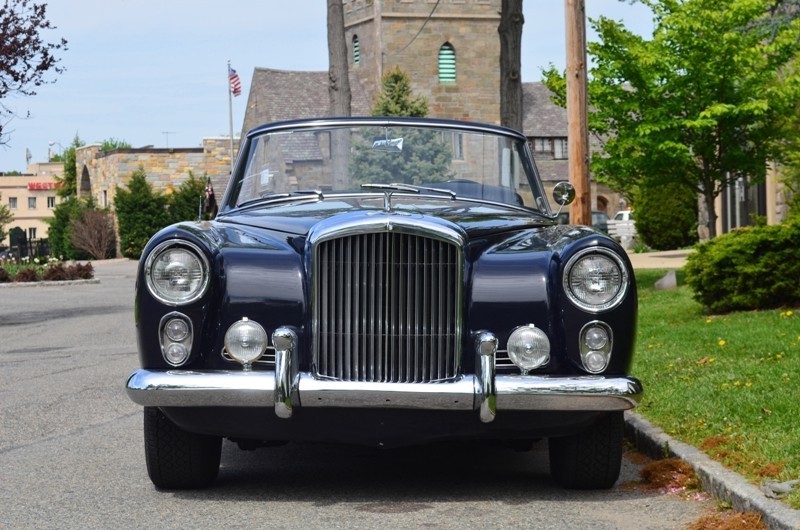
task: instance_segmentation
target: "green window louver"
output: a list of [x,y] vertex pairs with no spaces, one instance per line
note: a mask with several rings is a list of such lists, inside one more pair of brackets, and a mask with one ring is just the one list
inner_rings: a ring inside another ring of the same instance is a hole
[[456,57],[455,50],[450,43],[446,43],[440,47],[438,59],[439,73],[439,83],[454,83],[456,80]]
[[360,62],[360,42],[358,36],[354,35],[352,40],[353,48],[353,64],[357,66]]

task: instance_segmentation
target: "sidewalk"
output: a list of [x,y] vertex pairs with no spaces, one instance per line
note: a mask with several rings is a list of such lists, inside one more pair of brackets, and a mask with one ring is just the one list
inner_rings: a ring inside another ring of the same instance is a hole
[[635,253],[628,250],[628,256],[634,269],[680,269],[685,265],[686,257],[694,250],[690,249],[681,249],[683,250],[658,251],[643,253]]

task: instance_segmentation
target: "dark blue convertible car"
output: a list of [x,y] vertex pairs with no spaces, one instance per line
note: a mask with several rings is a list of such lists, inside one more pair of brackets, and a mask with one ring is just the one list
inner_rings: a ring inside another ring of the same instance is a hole
[[179,224],[162,229],[147,245],[140,261],[135,308],[141,367],[126,382],[129,397],[144,408],[145,455],[149,477],[161,489],[209,486],[218,473],[223,437],[247,449],[291,441],[338,442],[388,447],[448,440],[499,440],[517,444],[547,437],[553,480],[567,488],[608,488],[618,479],[622,455],[623,411],[634,407],[643,387],[628,373],[635,337],[637,298],[631,267],[624,251],[612,239],[587,227],[558,224],[555,211],[571,201],[575,192],[566,182],[555,186],[551,208],[535,169],[526,137],[508,129],[480,124],[429,119],[351,118],[292,121],[261,126],[248,134],[215,221]]

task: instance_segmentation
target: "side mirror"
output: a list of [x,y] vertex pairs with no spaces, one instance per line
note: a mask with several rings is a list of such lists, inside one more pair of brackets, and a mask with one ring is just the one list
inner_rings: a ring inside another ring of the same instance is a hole
[[563,181],[557,183],[554,188],[552,194],[554,200],[561,207],[571,204],[574,200],[576,195],[573,185],[567,182]]

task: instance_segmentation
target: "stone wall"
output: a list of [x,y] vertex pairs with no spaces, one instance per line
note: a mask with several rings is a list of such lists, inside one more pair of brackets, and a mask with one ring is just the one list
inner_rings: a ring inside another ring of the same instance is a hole
[[[112,207],[116,187],[126,185],[135,171],[142,167],[155,191],[167,193],[177,188],[188,179],[190,171],[198,178],[208,175],[211,179],[216,195],[220,199],[227,185],[230,174],[230,138],[204,138],[200,148],[154,148],[120,149],[106,152],[102,152],[99,145],[89,145],[76,150],[76,160],[80,196],[92,195],[100,206]],[[238,139],[234,144],[234,150],[238,151]]]

